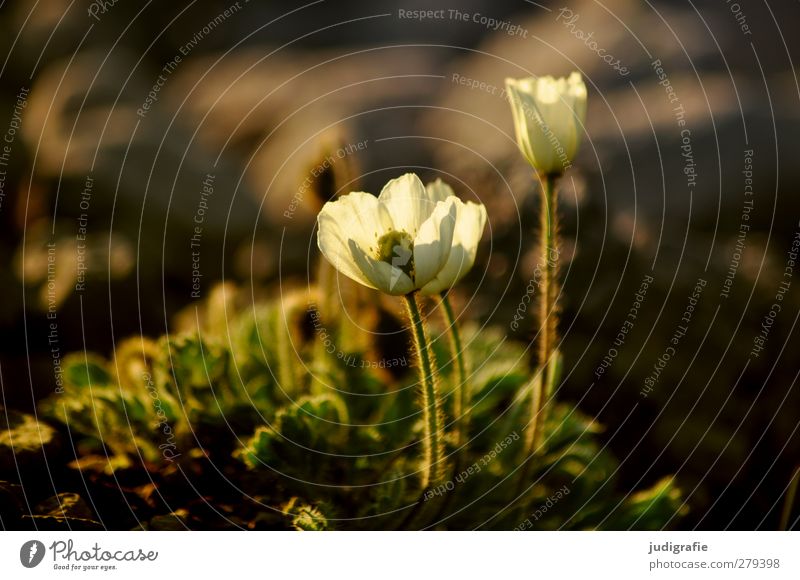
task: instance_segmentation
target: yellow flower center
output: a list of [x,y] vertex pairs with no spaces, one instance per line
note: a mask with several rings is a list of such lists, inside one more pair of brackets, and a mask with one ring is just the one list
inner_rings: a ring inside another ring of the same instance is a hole
[[413,279],[414,273],[413,245],[413,240],[409,234],[404,231],[391,230],[380,237],[377,242],[376,259],[390,264],[400,269]]

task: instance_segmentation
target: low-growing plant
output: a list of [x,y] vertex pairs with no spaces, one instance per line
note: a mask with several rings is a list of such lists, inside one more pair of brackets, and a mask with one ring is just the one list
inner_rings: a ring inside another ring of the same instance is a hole
[[[65,394],[52,396],[40,405],[46,416],[67,426],[80,455],[74,466],[109,479],[144,468],[166,496],[176,469],[186,474],[224,473],[218,497],[207,493],[202,498],[241,527],[303,529],[394,529],[398,528],[515,529],[659,528],[676,517],[682,501],[672,479],[632,494],[618,486],[618,464],[601,442],[602,427],[572,406],[562,402],[552,408],[544,428],[544,450],[531,459],[523,444],[529,417],[531,375],[524,346],[512,343],[500,332],[468,325],[462,330],[465,355],[472,364],[469,431],[463,446],[457,446],[453,396],[458,375],[442,325],[435,326],[431,345],[441,386],[446,471],[436,486],[423,486],[424,461],[418,452],[425,429],[418,405],[417,379],[407,364],[386,368],[360,361],[404,360],[403,341],[410,341],[407,329],[395,352],[340,351],[322,348],[315,302],[294,294],[270,302],[238,305],[225,325],[206,315],[193,330],[154,340],[134,338],[120,344],[111,359],[79,353],[65,358]],[[189,495],[153,503],[150,527],[162,529],[203,524],[192,520],[192,505],[198,499]],[[219,307],[222,294],[235,292],[231,286],[219,286],[201,309],[208,313]],[[338,320],[321,318],[329,335],[338,336],[344,327]],[[533,462],[522,485],[518,479],[528,462]],[[374,318],[395,316],[379,306]],[[240,506],[232,505],[231,493],[239,498]]]
[[[570,404],[554,400],[564,364],[558,349],[559,246],[557,184],[578,149],[586,108],[586,88],[578,72],[565,79],[546,77],[507,81],[518,143],[542,186],[537,362],[529,366],[526,348],[494,329],[459,323],[450,298],[453,287],[472,267],[488,217],[484,205],[461,200],[441,179],[425,185],[411,172],[389,181],[378,197],[356,190],[325,203],[318,215],[317,241],[322,256],[315,285],[265,301],[243,302],[232,285],[217,286],[206,301],[181,318],[180,331],[157,339],[131,339],[119,345],[109,361],[87,353],[64,358],[64,391],[41,404],[44,414],[65,424],[80,453],[73,466],[101,477],[136,480],[129,473],[144,470],[150,482],[133,488],[147,506],[139,508],[147,527],[157,529],[230,525],[238,527],[309,530],[348,529],[660,529],[681,515],[683,503],[672,478],[634,492],[619,486],[619,464],[603,444],[601,426]],[[395,315],[395,296],[406,306],[407,325]],[[428,315],[433,306],[442,312],[440,317]]]

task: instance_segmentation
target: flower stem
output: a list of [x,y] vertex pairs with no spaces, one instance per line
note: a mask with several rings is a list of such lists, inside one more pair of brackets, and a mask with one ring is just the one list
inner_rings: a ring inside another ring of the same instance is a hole
[[443,292],[441,296],[441,301],[449,338],[451,353],[456,362],[456,385],[454,395],[453,415],[456,422],[456,443],[459,448],[465,444],[467,436],[470,391],[467,379],[466,356],[463,347],[459,328],[447,293]]
[[442,424],[437,384],[437,377],[434,371],[432,354],[430,350],[428,337],[415,292],[404,296],[413,332],[414,342],[420,364],[420,381],[422,389],[422,400],[424,424],[424,434],[423,443],[425,467],[423,478],[423,488],[438,484],[443,477],[444,469],[444,459],[443,440],[441,428]]
[[295,370],[297,366],[297,362],[293,356],[292,338],[290,322],[289,321],[290,315],[287,308],[282,307],[273,322],[275,326],[275,348],[278,360],[278,367],[277,372],[281,390],[285,393],[297,393],[297,383]]
[[[539,306],[539,330],[540,336],[538,354],[538,372],[543,383],[548,377],[548,367],[557,340],[558,324],[558,315],[556,301],[559,291],[557,276],[559,255],[558,240],[558,214],[556,180],[558,176],[553,174],[539,176],[542,184],[541,206],[540,245],[541,251],[540,262],[543,266],[543,270]],[[527,438],[527,447],[530,454],[535,453],[542,435],[545,419],[545,395],[547,391],[542,383],[539,388],[533,389],[532,396],[531,420]]]

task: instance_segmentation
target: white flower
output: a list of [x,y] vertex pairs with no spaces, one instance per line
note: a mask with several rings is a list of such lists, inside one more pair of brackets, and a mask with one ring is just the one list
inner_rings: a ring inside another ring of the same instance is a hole
[[[485,221],[485,208],[476,204],[465,204],[453,195],[450,188],[438,181],[426,188],[415,174],[408,173],[387,183],[378,197],[364,192],[353,192],[325,204],[318,217],[318,245],[322,253],[339,272],[364,285],[394,295],[405,295],[421,289],[426,293],[434,293],[450,287],[471,268]],[[478,232],[468,232],[479,227]]]
[[436,294],[449,289],[463,277],[473,266],[477,252],[479,242],[487,220],[486,208],[482,205],[471,202],[464,203],[456,198],[452,188],[442,180],[438,179],[426,186],[429,195],[436,200],[445,200],[451,197],[456,199],[457,214],[451,249],[447,262],[434,279],[421,288],[422,294]]
[[580,143],[586,112],[587,90],[580,73],[574,72],[567,78],[554,79],[550,76],[535,78],[513,79],[507,78],[505,82],[508,96],[511,105],[517,140],[520,149],[531,165],[539,172],[545,174],[562,174],[571,164]]

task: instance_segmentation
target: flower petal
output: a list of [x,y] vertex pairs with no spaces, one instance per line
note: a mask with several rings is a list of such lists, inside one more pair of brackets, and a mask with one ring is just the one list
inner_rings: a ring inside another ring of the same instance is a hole
[[354,242],[366,252],[384,232],[392,228],[392,220],[386,210],[374,195],[363,192],[353,192],[323,206],[318,217],[318,225],[317,240],[319,249],[325,257],[339,272],[360,283],[370,287],[376,287],[362,271],[354,259],[349,243]]
[[399,268],[386,262],[376,260],[367,254],[353,239],[349,244],[352,256],[359,269],[368,279],[371,286],[385,293],[392,295],[406,295],[415,289],[414,284],[409,276]]
[[530,164],[535,166],[536,161],[534,155],[531,139],[531,132],[530,125],[535,126],[534,118],[536,109],[534,101],[530,96],[530,82],[534,79],[517,79],[506,78],[506,84],[507,92],[512,112],[516,137],[519,148]]
[[574,70],[570,75],[567,81],[568,88],[567,93],[571,101],[571,107],[574,111],[577,119],[579,128],[584,128],[587,106],[587,89],[580,73]]
[[452,246],[454,232],[456,225],[457,210],[456,203],[461,202],[454,196],[450,196],[444,201],[438,202],[430,218],[422,224],[414,241],[414,281],[417,288],[422,287],[435,277],[447,262]]
[[446,264],[433,279],[421,288],[422,294],[435,294],[448,290],[464,276],[473,266],[476,256],[479,242],[482,236],[487,219],[486,209],[483,205],[470,202],[465,203],[457,200],[457,215],[452,247]]
[[435,181],[427,184],[426,189],[428,196],[435,202],[444,201],[451,196],[455,196],[455,193],[450,185],[438,178]]
[[514,124],[518,143],[522,152],[531,164],[541,173],[562,173],[574,157],[581,139],[580,133],[585,118],[587,90],[580,73],[574,72],[567,78],[554,79],[550,76],[543,76],[538,78],[506,79],[506,85],[514,119]]
[[382,190],[378,198],[380,202],[386,206],[392,217],[395,229],[404,231],[414,238],[422,225],[431,215],[437,203],[432,199],[418,176],[412,173],[408,173],[388,182]]

